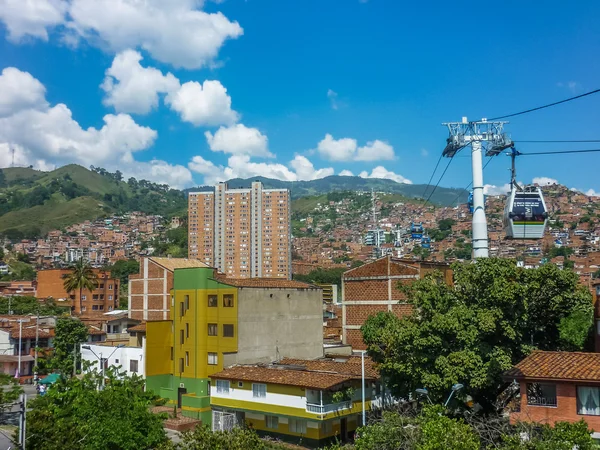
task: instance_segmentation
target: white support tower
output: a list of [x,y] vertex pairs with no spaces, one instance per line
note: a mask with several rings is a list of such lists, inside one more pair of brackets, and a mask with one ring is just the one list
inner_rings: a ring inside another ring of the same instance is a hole
[[449,135],[446,146],[442,155],[451,158],[463,148],[471,145],[473,188],[472,244],[473,248],[473,259],[489,257],[488,231],[485,211],[482,156],[482,148],[485,143],[487,156],[495,156],[503,150],[512,146],[512,142],[503,131],[503,127],[506,122],[488,122],[486,118],[470,123],[465,116],[461,122],[443,123],[449,129]]

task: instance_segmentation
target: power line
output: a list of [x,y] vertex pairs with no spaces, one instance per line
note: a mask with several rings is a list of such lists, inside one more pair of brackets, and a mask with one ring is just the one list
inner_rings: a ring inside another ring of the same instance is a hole
[[422,196],[423,200],[425,197],[425,195],[428,189],[440,163],[443,156],[443,154],[440,154],[440,156],[431,175],[429,180],[427,183]]
[[423,204],[421,208],[421,210],[425,207],[435,192],[440,183],[448,169],[450,165],[450,164],[454,158],[449,158],[448,163],[445,168],[437,182],[433,189],[426,200]]
[[537,152],[532,152],[524,153],[520,152],[518,156],[524,156],[543,155],[562,154],[585,153],[596,152],[600,152],[600,149],[585,149],[583,150],[571,150],[559,151]]
[[488,119],[488,121],[493,121],[503,119],[520,115],[551,107],[560,104],[564,103],[584,97],[600,92],[600,89],[595,89],[595,90],[559,101],[555,102],[545,105],[533,108],[519,112]]
[[520,140],[514,141],[512,142],[521,143],[593,143],[600,142],[600,139],[593,139],[589,140]]

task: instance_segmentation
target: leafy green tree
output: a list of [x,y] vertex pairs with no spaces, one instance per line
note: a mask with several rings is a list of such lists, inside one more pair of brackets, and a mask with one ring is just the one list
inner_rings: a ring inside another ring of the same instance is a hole
[[65,274],[63,284],[65,291],[70,292],[68,293],[79,290],[79,309],[81,312],[82,300],[82,293],[84,289],[91,291],[95,290],[98,284],[97,276],[87,261],[80,258],[71,269],[71,273]]
[[183,433],[181,443],[174,447],[181,450],[251,450],[284,449],[285,447],[277,445],[273,445],[264,441],[252,430],[245,428],[235,428],[231,431],[225,432],[212,432],[208,426],[198,427],[193,431]]
[[296,280],[305,282],[309,283],[328,284],[337,284],[339,287],[341,284],[341,278],[344,272],[345,272],[349,269],[343,268],[334,268],[330,269],[318,268],[318,269],[311,271],[308,275],[294,274],[293,277]]
[[[551,426],[547,424],[520,424],[514,428],[514,432],[509,434],[505,434],[501,436],[501,443],[496,447],[504,450],[571,450],[575,449],[582,450],[592,450],[600,448],[593,440],[591,436],[591,431],[588,427],[587,423],[583,420],[575,423],[559,422]],[[521,433],[526,433],[528,440],[523,440]]]
[[85,325],[77,319],[70,317],[64,317],[57,320],[55,331],[55,337],[53,341],[55,351],[51,361],[51,366],[55,369],[59,370],[64,376],[73,372],[74,363],[74,359],[78,349],[81,344],[87,341],[88,331]]
[[525,357],[534,348],[549,350],[573,349],[581,340],[565,340],[564,331],[580,325],[582,335],[588,332],[593,310],[590,292],[578,285],[578,276],[571,271],[558,269],[555,265],[544,265],[537,269],[518,268],[513,260],[487,258],[479,260],[474,264],[453,264],[454,284],[449,287],[440,274],[433,274],[404,288],[417,313],[401,318],[389,313],[381,313],[368,319],[361,329],[370,354],[379,365],[381,373],[389,380],[388,385],[396,396],[406,398],[418,388],[427,388],[435,402],[444,399],[452,385],[459,382],[465,385],[464,393],[470,395],[486,409],[490,410],[503,386],[501,374]]
[[39,310],[40,315],[60,315],[68,311],[68,308],[59,306],[52,298],[43,300],[28,296],[16,296],[12,297],[0,297],[0,314],[9,314],[9,306],[13,314],[22,315],[36,314]]
[[37,397],[29,405],[32,409],[28,412],[26,433],[28,448],[44,450],[103,450],[107,449],[120,450],[155,449],[167,443],[167,437],[163,428],[162,417],[151,412],[150,407],[156,399],[153,395],[144,391],[144,381],[138,377],[131,378],[109,369],[106,375],[109,381],[103,390],[97,389],[102,376],[96,370],[86,374],[81,378],[61,379],[49,389],[46,395]]
[[132,259],[128,260],[118,260],[110,269],[111,277],[120,279],[121,286],[126,286],[128,282],[129,275],[139,273],[140,266],[138,261]]
[[13,376],[4,373],[0,373],[0,414],[1,414],[19,399],[20,393],[21,395],[23,391],[18,382]]

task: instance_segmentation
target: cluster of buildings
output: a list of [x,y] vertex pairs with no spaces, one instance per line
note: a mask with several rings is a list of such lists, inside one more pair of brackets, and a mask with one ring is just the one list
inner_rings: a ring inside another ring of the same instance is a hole
[[[143,255],[151,253],[152,249],[142,248],[142,244],[158,237],[164,228],[162,216],[148,216],[141,213],[132,213],[98,220],[93,222],[87,221],[70,226],[63,230],[51,230],[45,238],[36,240],[24,240],[13,244],[14,251],[25,255],[39,268],[46,268],[67,266],[81,259],[87,260],[94,266],[98,267],[116,262],[121,259],[136,259]],[[180,219],[176,217],[171,226],[176,227],[180,226]]]

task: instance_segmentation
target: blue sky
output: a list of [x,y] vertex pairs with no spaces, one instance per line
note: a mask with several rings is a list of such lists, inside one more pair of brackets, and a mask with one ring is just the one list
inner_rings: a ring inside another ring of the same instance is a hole
[[[441,122],[504,115],[599,88],[600,59],[599,1],[582,1],[567,9],[561,1],[546,1],[543,8],[517,1],[486,5],[479,2],[402,2],[387,0],[229,0],[217,2],[194,0],[38,0],[27,3],[17,0],[0,0],[0,166],[10,165],[10,148],[15,149],[17,163],[47,169],[71,162],[100,166],[179,187],[216,182],[230,177],[262,175],[292,180],[339,174],[384,177],[414,183],[427,182],[448,135]],[[513,118],[506,128],[514,140],[600,139],[600,94],[563,105]],[[520,158],[517,178],[527,183],[536,178],[553,179],[570,187],[593,193],[600,191],[597,174],[598,156],[591,154]],[[465,153],[453,161],[440,185],[464,188],[471,179],[470,160]],[[491,193],[509,181],[509,159],[502,156],[491,162],[483,175]],[[517,147],[523,152],[532,151],[596,148],[599,144],[522,144]]]

